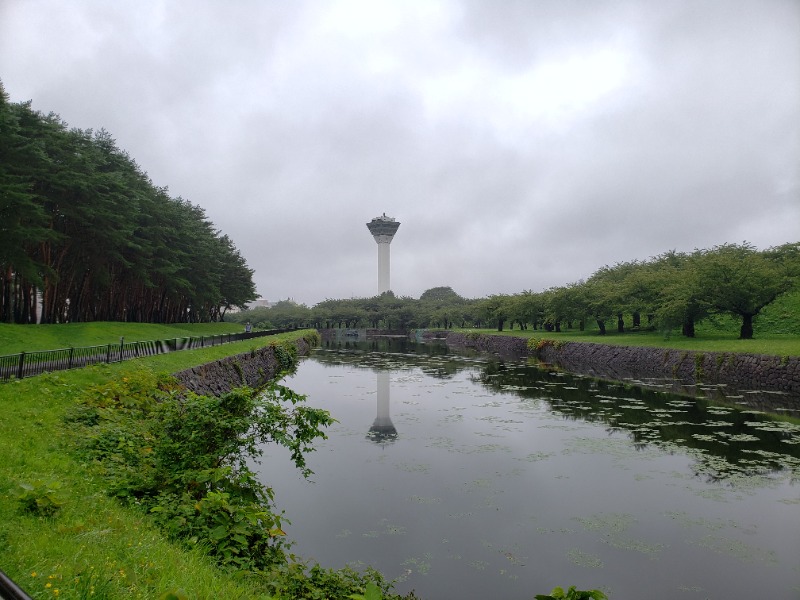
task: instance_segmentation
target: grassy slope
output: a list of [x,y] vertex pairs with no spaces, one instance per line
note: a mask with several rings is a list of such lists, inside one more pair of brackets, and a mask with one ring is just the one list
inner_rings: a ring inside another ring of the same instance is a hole
[[[682,337],[679,331],[665,332],[630,332],[618,335],[615,322],[607,322],[607,335],[600,337],[595,323],[588,322],[586,331],[566,330],[559,333],[540,330],[506,330],[501,334],[518,336],[634,346],[650,346],[700,351],[713,351],[764,354],[783,356],[800,356],[800,291],[782,296],[767,308],[754,320],[754,340],[738,340],[740,321],[726,316],[706,320],[698,324],[695,338]],[[496,330],[464,330],[477,331],[489,334],[499,334]]]
[[[182,589],[192,598],[258,598],[260,593],[257,582],[226,575],[198,553],[188,552],[169,542],[136,511],[124,508],[105,495],[103,482],[92,476],[70,451],[71,439],[63,418],[84,389],[130,373],[138,369],[171,372],[258,347],[280,339],[301,336],[303,331],[214,347],[83,369],[56,373],[0,385],[0,567],[34,598],[156,598],[168,591]],[[16,496],[20,482],[33,483],[39,480],[61,484],[60,496],[65,502],[63,509],[51,519],[22,514]]]
[[115,322],[94,322],[92,323],[77,323],[54,325],[13,325],[0,323],[0,355],[18,353],[24,351],[48,350],[72,347],[112,344],[119,343],[120,337],[124,336],[126,342],[169,339],[181,337],[243,332],[241,324],[226,323],[173,324],[169,325]]

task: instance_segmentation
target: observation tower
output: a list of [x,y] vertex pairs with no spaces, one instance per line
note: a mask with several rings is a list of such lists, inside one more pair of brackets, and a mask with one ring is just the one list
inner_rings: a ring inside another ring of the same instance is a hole
[[390,244],[401,223],[390,217],[385,214],[375,218],[366,224],[378,245],[378,295],[390,290]]

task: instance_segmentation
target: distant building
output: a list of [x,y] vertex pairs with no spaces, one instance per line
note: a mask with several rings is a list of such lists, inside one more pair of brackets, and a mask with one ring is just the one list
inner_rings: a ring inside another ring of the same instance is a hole
[[247,304],[247,308],[251,310],[257,308],[270,308],[276,304],[265,299],[260,299],[253,302]]

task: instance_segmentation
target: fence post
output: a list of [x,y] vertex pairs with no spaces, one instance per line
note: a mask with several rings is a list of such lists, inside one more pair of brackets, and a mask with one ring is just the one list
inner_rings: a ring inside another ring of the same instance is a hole
[[22,379],[23,377],[23,370],[24,366],[25,352],[21,352],[20,354],[17,375],[17,379]]
[[68,369],[72,369],[74,351],[74,347],[70,347],[68,365]]
[[106,363],[109,364],[110,364],[111,360],[111,353],[112,345],[110,344],[108,344],[107,349]]

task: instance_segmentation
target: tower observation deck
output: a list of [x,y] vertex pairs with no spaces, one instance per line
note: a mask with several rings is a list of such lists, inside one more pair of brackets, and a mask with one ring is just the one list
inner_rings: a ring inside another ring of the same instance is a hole
[[380,294],[390,290],[390,244],[401,223],[383,213],[383,215],[375,218],[366,224],[378,245],[378,293]]

